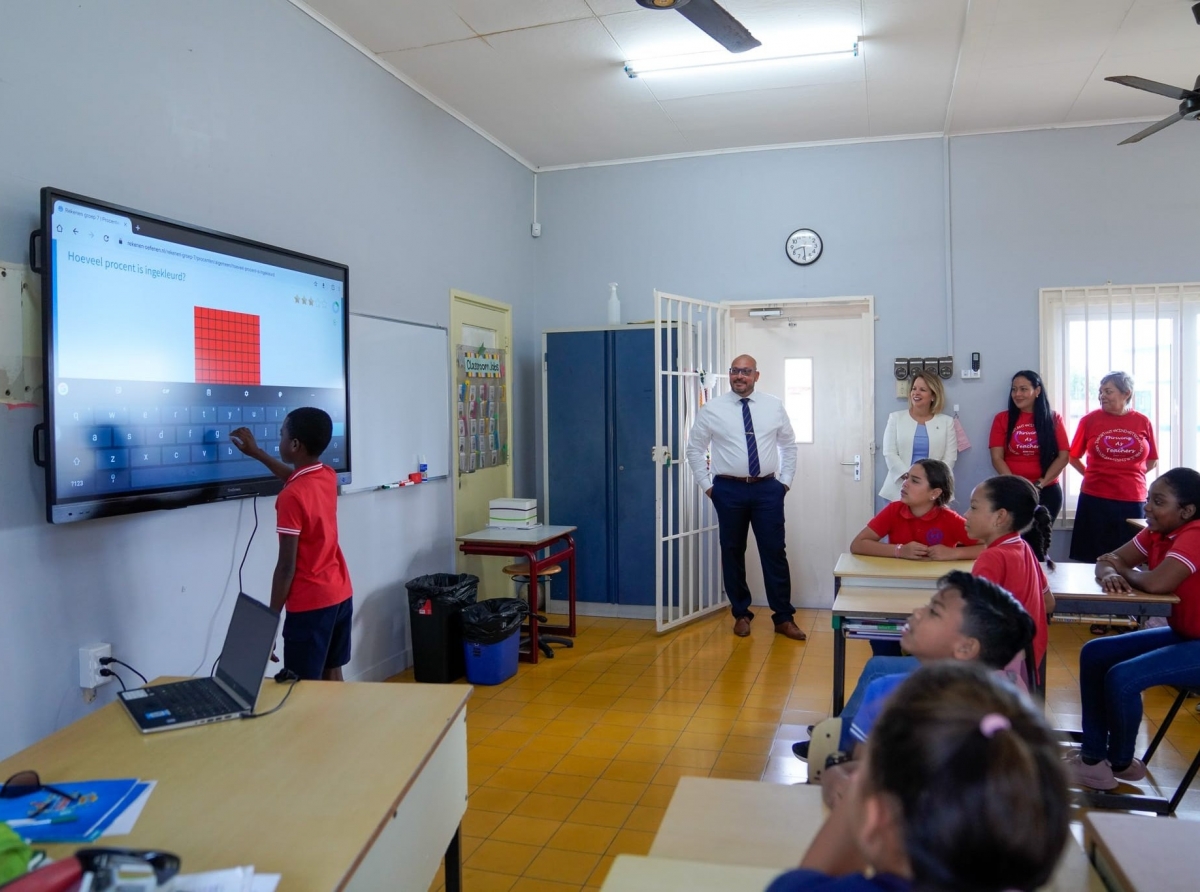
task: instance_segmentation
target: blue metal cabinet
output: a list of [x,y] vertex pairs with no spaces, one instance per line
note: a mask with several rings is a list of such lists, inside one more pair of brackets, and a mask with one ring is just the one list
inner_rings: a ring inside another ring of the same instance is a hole
[[655,593],[655,465],[652,461],[655,409],[654,329],[650,328],[626,328],[610,330],[548,332],[545,336],[545,411],[548,524],[576,524],[578,600],[626,605],[653,605]]

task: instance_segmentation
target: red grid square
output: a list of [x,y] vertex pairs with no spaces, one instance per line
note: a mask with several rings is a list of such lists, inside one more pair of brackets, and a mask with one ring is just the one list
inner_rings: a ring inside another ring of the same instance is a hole
[[258,385],[261,379],[260,344],[260,316],[195,306],[194,311],[195,375],[196,383],[217,384]]

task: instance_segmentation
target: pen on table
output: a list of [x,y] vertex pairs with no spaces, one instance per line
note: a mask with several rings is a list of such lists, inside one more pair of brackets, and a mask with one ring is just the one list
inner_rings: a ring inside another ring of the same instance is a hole
[[65,815],[39,819],[32,818],[26,819],[12,819],[5,822],[11,828],[39,826],[68,823],[76,821],[76,817],[72,815]]

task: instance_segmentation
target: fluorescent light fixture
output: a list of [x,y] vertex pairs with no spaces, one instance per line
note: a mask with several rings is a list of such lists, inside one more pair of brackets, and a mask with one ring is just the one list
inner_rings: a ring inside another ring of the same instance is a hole
[[765,318],[777,317],[781,316],[781,309],[777,308],[760,308],[748,310],[748,315],[752,317]]
[[860,36],[857,40],[841,40],[834,42],[826,42],[824,46],[811,44],[804,47],[793,47],[785,49],[764,46],[757,49],[735,55],[724,51],[707,52],[627,61],[623,68],[629,78],[696,70],[758,65],[777,65],[804,59],[847,55],[858,56]]

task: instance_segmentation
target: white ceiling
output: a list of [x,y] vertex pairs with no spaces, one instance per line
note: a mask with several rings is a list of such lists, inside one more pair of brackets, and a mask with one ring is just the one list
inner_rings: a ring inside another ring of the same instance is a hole
[[647,10],[627,0],[294,0],[534,169],[660,156],[801,143],[1050,127],[1098,122],[1156,120],[1176,111],[1175,101],[1103,81],[1106,76],[1131,74],[1190,88],[1200,72],[1200,28],[1191,15],[1192,0],[720,0],[767,48],[792,36],[825,29],[862,37],[859,55],[808,59],[756,71],[753,67],[629,79],[622,70],[625,60],[720,49],[678,12]]

